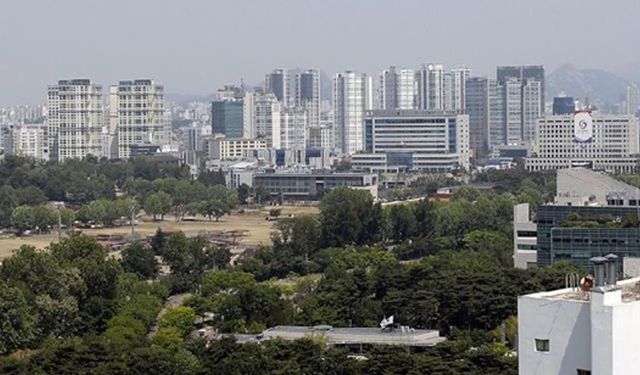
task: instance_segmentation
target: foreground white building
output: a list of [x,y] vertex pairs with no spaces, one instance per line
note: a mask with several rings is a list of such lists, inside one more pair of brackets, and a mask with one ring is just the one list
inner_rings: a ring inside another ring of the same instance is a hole
[[595,258],[595,286],[589,290],[589,286],[570,288],[527,295],[518,298],[518,343],[519,375],[575,374],[580,375],[635,375],[639,373],[640,355],[636,342],[640,332],[640,278],[630,279],[616,283],[615,279],[607,280],[615,273],[608,271],[605,277],[605,269],[616,267],[615,262],[608,258]]

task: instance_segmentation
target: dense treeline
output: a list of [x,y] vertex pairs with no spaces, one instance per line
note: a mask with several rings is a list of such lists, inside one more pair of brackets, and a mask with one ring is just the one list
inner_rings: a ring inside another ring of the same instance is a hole
[[217,220],[238,205],[238,195],[224,187],[224,174],[219,171],[204,171],[195,181],[191,177],[188,168],[159,162],[150,158],[139,158],[129,161],[114,161],[90,159],[84,160],[69,160],[62,163],[45,163],[13,156],[7,156],[0,163],[0,225],[13,227],[20,235],[28,230],[47,232],[57,224],[58,218],[57,208],[45,204],[52,201],[65,203],[65,207],[61,209],[60,224],[65,227],[73,225],[76,220],[85,225],[95,225],[112,226],[127,223],[132,211],[137,212],[141,209],[156,219],[163,220],[165,215],[172,213],[180,220],[186,215],[200,215]]
[[[320,214],[280,219],[272,236],[273,245],[260,248],[253,257],[231,268],[229,250],[209,244],[204,238],[157,232],[149,246],[134,244],[123,251],[119,260],[112,259],[94,240],[76,234],[42,252],[25,246],[0,266],[0,354],[27,349],[15,356],[0,358],[0,373],[15,374],[49,373],[64,374],[234,374],[293,373],[376,374],[517,374],[516,359],[509,355],[515,339],[517,295],[564,286],[565,275],[578,269],[564,262],[539,270],[518,270],[511,267],[511,215],[514,202],[542,202],[551,182],[514,171],[483,175],[498,187],[492,190],[459,188],[449,202],[422,201],[384,207],[362,191],[340,188],[327,193],[320,206]],[[191,334],[197,316],[211,316],[213,326],[221,332],[257,333],[277,324],[376,326],[382,316],[394,315],[399,323],[418,328],[438,329],[449,338],[444,344],[411,352],[397,347],[375,347],[366,353],[367,361],[354,360],[343,350],[325,347],[322,340],[272,341],[259,344],[239,344],[229,337],[206,344]],[[174,176],[157,176],[150,180],[143,177],[122,180],[120,187],[152,215],[189,213],[190,199],[203,203],[206,193],[223,197],[228,193],[209,181],[192,181]],[[167,295],[185,292],[193,294],[183,306],[167,309],[157,318]],[[172,272],[160,277],[157,256]],[[498,327],[504,324],[507,341],[499,344]]]

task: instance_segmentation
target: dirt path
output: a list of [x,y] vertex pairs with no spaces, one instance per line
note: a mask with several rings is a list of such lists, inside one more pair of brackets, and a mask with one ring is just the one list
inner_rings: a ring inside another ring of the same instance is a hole
[[168,297],[163,307],[159,313],[154,324],[152,326],[148,334],[148,338],[153,338],[158,331],[160,318],[171,308],[182,306],[187,298],[191,297],[193,295],[190,293],[182,293],[184,294],[179,294]]

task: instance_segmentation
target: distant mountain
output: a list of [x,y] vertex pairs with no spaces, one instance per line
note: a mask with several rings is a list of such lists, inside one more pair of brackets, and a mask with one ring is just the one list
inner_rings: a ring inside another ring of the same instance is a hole
[[640,83],[640,61],[637,62],[626,64],[615,69],[615,73],[620,76],[628,80]]
[[589,102],[598,106],[607,106],[619,103],[625,99],[626,88],[628,80],[608,71],[597,69],[580,69],[568,64],[562,66],[550,74],[546,78],[546,97],[550,99],[561,93],[578,98],[583,102],[587,97]]

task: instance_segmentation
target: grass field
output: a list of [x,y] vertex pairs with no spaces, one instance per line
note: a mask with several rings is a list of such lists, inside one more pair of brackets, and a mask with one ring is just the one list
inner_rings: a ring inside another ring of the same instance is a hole
[[[163,222],[153,222],[149,217],[144,217],[135,229],[137,234],[152,235],[159,226],[165,231],[182,231],[191,236],[196,235],[202,230],[216,231],[247,230],[246,236],[239,238],[240,245],[248,245],[269,244],[271,231],[275,222],[264,220],[268,214],[269,206],[263,209],[248,211],[242,214],[235,212],[231,215],[223,216],[219,222],[211,221],[201,217],[196,221],[186,221],[176,222],[172,216],[167,216]],[[58,239],[57,232],[44,235],[34,235],[26,237],[10,237],[0,238],[0,259],[10,256],[13,250],[23,245],[32,245],[42,249]],[[282,206],[281,218],[291,214],[295,215],[317,213],[317,207],[295,206]],[[116,234],[127,235],[131,232],[129,227],[118,227],[114,228],[92,229],[83,229],[82,232],[89,235],[108,234]]]

